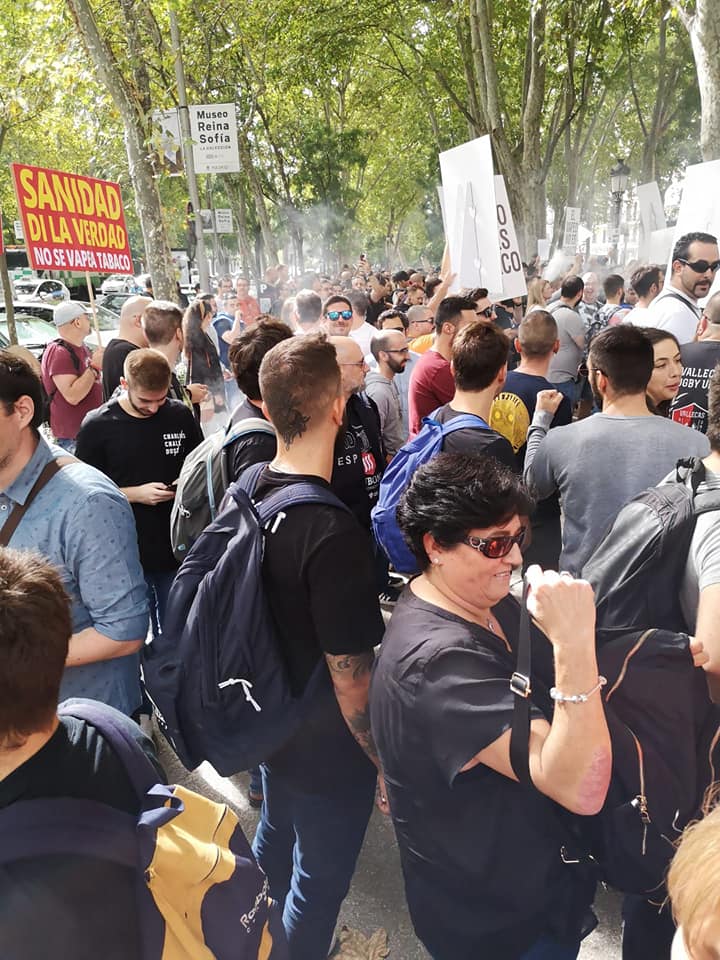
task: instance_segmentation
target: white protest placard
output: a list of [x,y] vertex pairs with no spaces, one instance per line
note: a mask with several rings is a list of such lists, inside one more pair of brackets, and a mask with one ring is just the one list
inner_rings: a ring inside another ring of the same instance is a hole
[[[687,166],[678,217],[673,236],[673,246],[681,236],[693,232],[704,232],[720,238],[720,159]],[[709,296],[720,289],[720,271],[717,271]],[[667,287],[672,271],[672,248],[668,256],[666,280]]]
[[565,218],[563,244],[563,251],[571,255],[576,253],[578,242],[578,231],[580,223],[580,208],[572,207],[565,207]]
[[545,238],[539,238],[537,241],[537,251],[541,261],[545,262],[549,259],[550,255],[551,240]]
[[495,206],[494,174],[489,136],[484,136],[439,154],[447,241],[449,246],[452,269],[457,275],[456,284],[462,287],[484,287],[495,290],[502,288],[500,257],[497,239],[497,218]]
[[172,176],[180,175],[184,170],[182,147],[182,139],[178,111],[175,109],[167,111],[152,111],[152,131],[150,141],[155,151],[159,163]]
[[648,263],[664,265],[670,256],[673,244],[674,227],[671,227],[651,232],[646,259]]
[[637,186],[639,222],[638,243],[638,255],[641,260],[649,259],[652,233],[666,229],[666,221],[664,208],[658,184],[655,180]]
[[14,229],[14,234],[16,241],[24,241],[24,235],[23,228],[21,220],[15,220],[13,225]]
[[525,296],[527,292],[526,280],[504,179],[503,175],[495,175],[494,181],[498,241],[500,253],[501,277],[501,288],[497,290],[490,289],[490,299],[508,299]]
[[233,234],[233,222],[231,209],[227,208],[220,208],[215,210],[215,226],[217,234]]
[[234,103],[207,105],[190,105],[189,110],[195,169],[197,174],[235,172],[240,172],[240,165],[238,149],[236,112]]

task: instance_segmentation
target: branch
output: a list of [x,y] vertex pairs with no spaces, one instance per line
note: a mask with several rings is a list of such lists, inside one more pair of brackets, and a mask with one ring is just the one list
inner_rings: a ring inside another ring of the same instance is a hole
[[627,52],[628,74],[629,81],[638,120],[640,126],[644,137],[647,141],[648,135],[647,128],[642,115],[642,111],[636,86],[632,66],[632,57],[626,16],[624,13],[622,17],[625,42],[625,47]]

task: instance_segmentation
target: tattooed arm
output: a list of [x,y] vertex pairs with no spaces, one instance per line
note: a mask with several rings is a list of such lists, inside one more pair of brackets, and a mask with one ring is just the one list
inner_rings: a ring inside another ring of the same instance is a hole
[[332,680],[337,701],[344,718],[352,734],[374,764],[379,768],[379,760],[370,727],[368,696],[371,670],[375,654],[371,651],[357,655],[325,655]]

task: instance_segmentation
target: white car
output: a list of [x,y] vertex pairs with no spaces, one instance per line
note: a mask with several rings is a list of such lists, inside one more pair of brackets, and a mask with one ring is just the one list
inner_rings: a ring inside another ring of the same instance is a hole
[[27,277],[14,281],[14,298],[19,301],[39,301],[52,304],[57,304],[70,299],[70,292],[63,282],[52,279],[42,279],[34,277]]
[[111,275],[104,280],[100,286],[100,290],[103,295],[115,293],[134,293],[137,289],[137,285],[134,277],[127,275]]

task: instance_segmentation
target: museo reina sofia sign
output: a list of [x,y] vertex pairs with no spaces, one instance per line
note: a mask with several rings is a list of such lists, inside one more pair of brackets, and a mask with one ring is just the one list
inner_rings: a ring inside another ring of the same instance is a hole
[[30,263],[34,270],[49,269],[106,273],[133,274],[133,267],[119,186],[115,183],[79,175],[20,164],[12,164],[11,169]]

